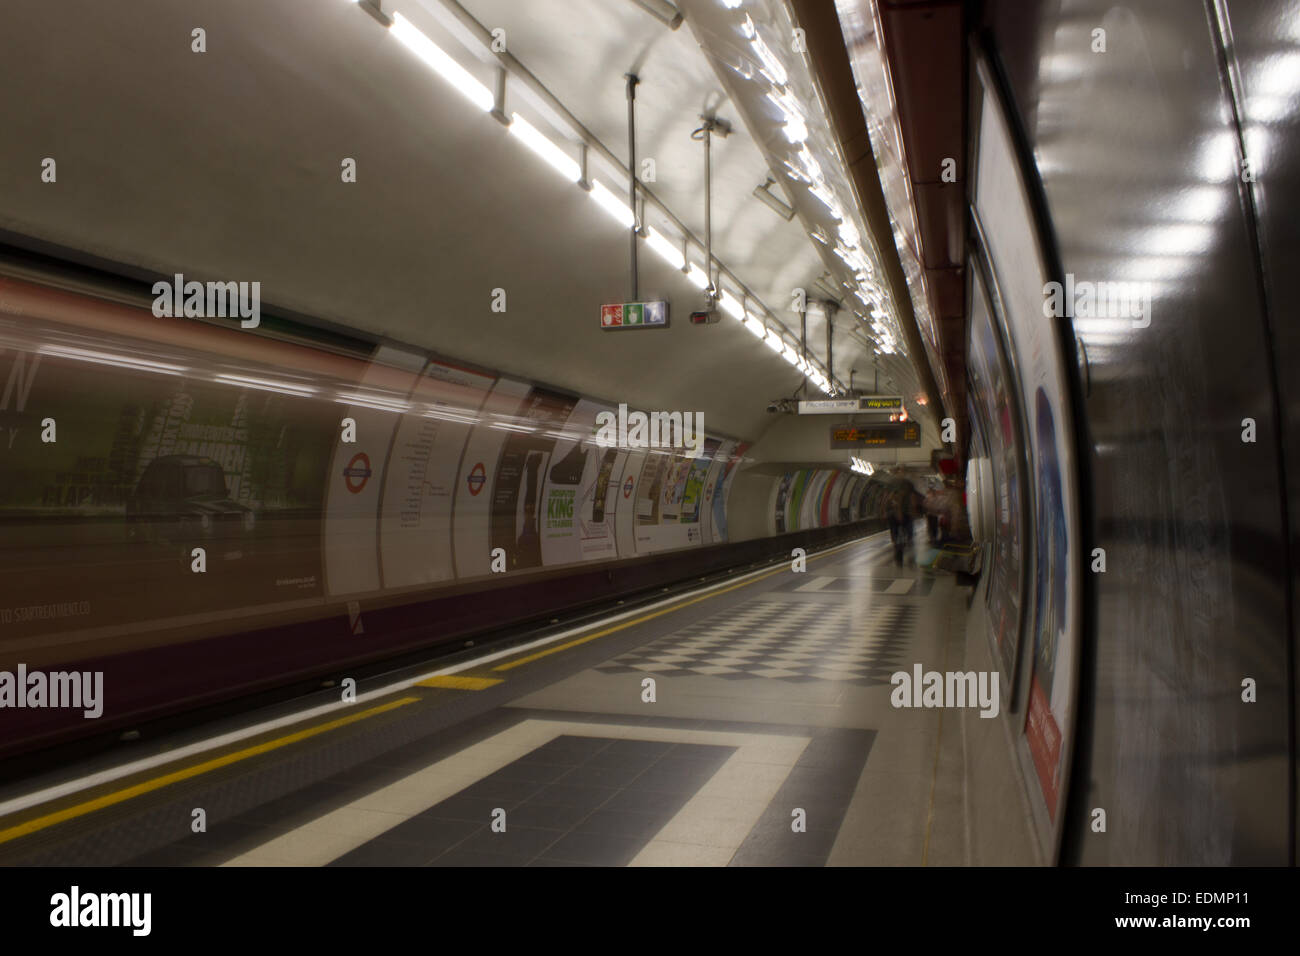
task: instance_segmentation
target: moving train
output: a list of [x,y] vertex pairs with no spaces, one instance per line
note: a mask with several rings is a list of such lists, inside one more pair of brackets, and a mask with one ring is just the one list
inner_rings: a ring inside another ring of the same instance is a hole
[[617,407],[483,369],[443,361],[402,345],[371,345],[272,320],[250,330],[231,320],[157,316],[141,297],[0,277],[0,412],[5,446],[0,491],[0,672],[19,667],[103,672],[106,700],[101,718],[55,709],[8,710],[0,754],[28,750],[81,735],[135,727],[142,721],[410,651],[458,647],[481,632],[658,587],[861,531],[875,506],[873,483],[844,469],[809,469],[768,477],[767,514],[746,516],[750,525],[768,530],[742,546],[729,531],[729,495],[748,444],[707,434],[699,447],[619,448],[602,439],[596,417]]

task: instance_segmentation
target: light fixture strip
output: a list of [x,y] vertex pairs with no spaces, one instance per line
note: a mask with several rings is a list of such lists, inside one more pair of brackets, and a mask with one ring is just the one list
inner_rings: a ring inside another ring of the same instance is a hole
[[[460,23],[462,31],[471,34],[480,46],[479,59],[489,62],[495,60],[513,80],[520,83],[541,100],[578,139],[578,178],[573,180],[585,188],[590,184],[592,197],[625,228],[630,228],[635,218],[625,202],[604,189],[617,206],[608,203],[598,192],[599,184],[589,175],[590,155],[593,151],[613,170],[630,177],[632,173],[533,73],[508,51],[494,52],[492,33],[456,0],[437,0],[440,7]],[[401,14],[394,13],[388,29],[484,112],[491,112],[497,105],[497,96]],[[638,183],[637,190],[643,205],[652,207],[682,235],[685,250],[692,243],[702,249],[704,244],[686,226],[644,183]],[[757,305],[758,310],[768,316],[774,315],[747,287],[727,271],[726,275],[737,285],[742,298]],[[697,271],[708,282],[703,270],[690,264],[686,275],[694,284]],[[571,167],[564,163],[555,167],[568,178]],[[553,146],[551,139],[538,131],[538,136]],[[724,272],[719,262],[719,280]],[[360,6],[370,5],[364,0]]]

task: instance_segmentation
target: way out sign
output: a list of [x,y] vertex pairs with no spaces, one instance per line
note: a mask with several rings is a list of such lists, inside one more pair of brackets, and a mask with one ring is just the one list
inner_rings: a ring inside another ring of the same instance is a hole
[[600,321],[601,329],[613,329],[663,327],[668,326],[668,303],[664,301],[640,302],[602,305]]

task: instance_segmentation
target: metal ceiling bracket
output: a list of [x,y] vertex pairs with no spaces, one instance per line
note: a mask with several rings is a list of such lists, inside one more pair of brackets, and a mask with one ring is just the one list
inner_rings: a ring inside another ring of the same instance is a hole
[[381,8],[381,0],[361,0],[357,5],[386,28],[392,27],[392,20]]
[[[807,334],[807,311],[805,307],[804,309],[799,310],[801,330],[800,336],[801,350],[801,356],[807,368],[808,363]],[[804,375],[803,387],[806,388],[807,382],[807,374],[805,370]]]
[[826,348],[827,354],[826,367],[827,379],[834,390],[835,384],[833,365],[833,324],[835,315],[839,309],[839,303],[833,300],[827,300],[824,304],[824,308],[826,320]]
[[579,141],[578,146],[579,154],[580,176],[577,184],[584,190],[590,192],[591,188],[591,183],[588,176],[589,150],[588,144],[584,141]]
[[692,139],[700,140],[704,143],[705,225],[705,244],[706,260],[705,269],[707,281],[705,292],[707,302],[706,307],[712,309],[718,297],[717,285],[714,281],[714,262],[711,250],[711,138],[714,133],[724,137],[730,133],[732,127],[728,121],[712,116],[701,116],[702,126],[691,132]]
[[496,71],[494,91],[494,104],[490,113],[496,120],[504,125],[509,126],[511,121],[506,113],[506,93],[508,78],[508,72],[505,67],[501,66]]

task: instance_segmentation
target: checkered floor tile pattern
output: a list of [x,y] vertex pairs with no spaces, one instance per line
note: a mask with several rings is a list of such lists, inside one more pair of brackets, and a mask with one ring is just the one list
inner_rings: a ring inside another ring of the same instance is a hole
[[681,631],[596,666],[603,673],[643,672],[666,677],[704,675],[733,680],[763,678],[799,683],[821,680],[846,682],[862,686],[889,684],[889,676],[902,666],[904,653],[914,634],[917,608],[909,605],[887,605],[873,608],[867,621],[854,606],[806,602],[758,601],[739,609],[718,613]]
[[896,578],[872,576],[868,578],[809,574],[800,576],[784,583],[778,589],[782,591],[805,592],[823,591],[828,593],[865,592],[897,598],[927,598],[937,582],[934,577],[900,577]]

